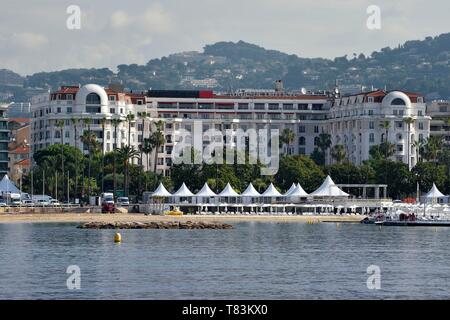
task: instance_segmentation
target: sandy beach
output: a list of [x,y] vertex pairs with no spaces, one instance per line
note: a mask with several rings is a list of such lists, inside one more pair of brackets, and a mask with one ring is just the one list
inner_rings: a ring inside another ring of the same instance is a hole
[[87,213],[77,214],[73,213],[55,214],[21,214],[0,214],[0,223],[34,223],[38,222],[53,223],[76,222],[78,223],[85,222],[130,222],[134,221],[139,222],[164,221],[202,221],[235,222],[243,221],[276,222],[306,222],[310,221],[321,222],[325,221],[340,222],[360,222],[365,216],[256,216],[216,215],[196,215],[174,216],[162,216],[154,215],[146,216],[142,214],[101,214]]

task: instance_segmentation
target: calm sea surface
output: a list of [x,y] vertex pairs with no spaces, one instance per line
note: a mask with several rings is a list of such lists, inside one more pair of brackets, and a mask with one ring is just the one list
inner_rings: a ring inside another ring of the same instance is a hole
[[[370,299],[431,298],[450,299],[450,229],[385,227],[380,230],[377,226],[354,224],[323,224],[244,222],[235,224],[235,230],[121,230],[123,242],[118,245],[113,243],[114,230],[76,230],[76,224],[0,224],[0,299],[6,299],[253,299],[348,299],[355,298]],[[69,276],[66,272],[69,265],[78,265],[81,271],[81,290],[69,290],[65,282]],[[381,290],[369,290],[366,283],[368,278],[367,269],[371,264],[381,267]]]

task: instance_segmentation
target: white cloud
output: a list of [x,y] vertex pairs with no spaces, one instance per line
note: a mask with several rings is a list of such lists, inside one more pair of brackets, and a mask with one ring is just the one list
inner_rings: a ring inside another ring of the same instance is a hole
[[395,46],[404,41],[432,36],[449,31],[447,14],[450,10],[450,0],[436,0],[424,7],[423,0],[377,0],[375,4],[382,8],[382,30],[370,31],[366,29],[367,5],[374,4],[372,0],[226,0],[130,0],[123,2],[104,0],[76,0],[82,12],[81,30],[71,31],[66,28],[66,6],[73,4],[73,0],[42,1],[16,0],[2,4],[2,12],[9,12],[0,18],[0,68],[9,68],[23,74],[77,67],[108,67],[114,70],[118,64],[145,63],[150,59],[181,51],[201,50],[204,45],[219,41],[233,41],[242,40],[305,57],[334,57],[355,52],[368,54],[385,46]]
[[12,34],[10,41],[13,46],[17,46],[18,50],[19,49],[38,50],[48,45],[49,41],[45,35],[28,32],[23,32],[17,33]]
[[110,19],[111,27],[116,29],[124,28],[128,26],[130,24],[131,20],[129,16],[126,12],[122,11],[117,11],[112,14]]

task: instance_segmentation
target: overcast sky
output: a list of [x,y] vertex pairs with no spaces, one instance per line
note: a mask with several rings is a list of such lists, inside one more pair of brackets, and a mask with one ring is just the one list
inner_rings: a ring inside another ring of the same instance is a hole
[[[37,1],[23,0],[1,0],[0,23],[0,68],[7,68],[24,75],[40,71],[49,71],[82,67],[108,67],[115,71],[118,64],[145,63],[150,59],[178,52],[193,50],[201,51],[204,45],[220,41],[235,41],[242,40],[303,57],[325,57],[332,58],[346,54],[361,53],[368,54],[385,46],[395,46],[407,40],[421,39],[450,31],[448,16],[450,9],[450,1],[446,0],[279,0],[128,0],[124,1],[104,0],[41,0]],[[366,26],[367,6],[377,4],[381,9],[381,30],[369,30]],[[67,30],[66,23],[68,16],[66,10],[69,5],[79,5],[82,13],[80,30]]]

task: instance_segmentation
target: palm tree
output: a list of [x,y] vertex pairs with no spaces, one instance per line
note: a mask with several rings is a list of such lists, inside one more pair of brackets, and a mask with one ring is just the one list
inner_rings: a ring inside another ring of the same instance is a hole
[[[82,141],[84,146],[87,146],[88,156],[88,182],[89,180],[88,187],[88,196],[92,195],[91,194],[91,166],[92,160],[93,146],[95,146],[97,137],[94,133],[91,132],[89,127],[88,131],[83,132],[83,136],[82,134],[81,139]],[[83,182],[83,187],[84,185],[84,180]]]
[[386,120],[384,121],[380,124],[380,128],[384,129],[385,131],[384,135],[384,139],[382,139],[382,143],[384,141],[388,141],[388,134],[390,127],[390,121]]
[[155,151],[154,164],[154,173],[156,174],[157,163],[159,148],[163,145],[165,144],[165,139],[164,135],[161,130],[157,129],[159,130],[155,132],[151,135],[150,139],[152,146]]
[[60,120],[56,121],[56,126],[60,129],[61,141],[61,158],[62,180],[62,194],[64,194],[64,189],[65,191],[64,184],[64,138],[63,134],[64,122],[63,120]]
[[415,121],[415,119],[411,117],[408,117],[403,120],[403,121],[407,126],[407,133],[408,137],[407,138],[407,146],[408,150],[407,154],[408,160],[408,167],[410,171],[411,169],[410,153],[411,147],[411,136],[410,132],[411,126]]
[[294,142],[295,138],[295,133],[289,128],[285,128],[282,132],[281,136],[280,137],[280,141],[282,144],[286,144],[288,148],[288,154],[290,154],[290,147],[293,142]]
[[107,120],[104,116],[100,121],[100,122],[102,129],[102,152],[101,150],[102,156],[102,188],[101,186],[102,194],[104,191],[104,171],[105,163],[104,165],[105,151],[105,138],[106,140],[105,132],[105,128]]
[[114,141],[115,147],[113,151],[113,182],[114,196],[116,195],[117,189],[116,170],[116,154],[117,156],[116,150],[118,147],[118,136],[117,131],[118,127],[122,121],[121,119],[115,118],[116,119],[112,119],[111,122],[114,128],[114,135],[115,143]]
[[79,148],[78,147],[78,143],[77,145],[78,137],[78,133],[77,131],[79,120],[78,118],[71,118],[71,122],[74,128],[74,132],[75,136],[74,137],[75,147]]
[[341,163],[346,157],[346,153],[345,149],[343,145],[335,145],[331,150],[331,155],[332,157],[337,163]]
[[154,173],[156,174],[157,161],[159,149],[164,143],[165,145],[165,138],[162,132],[162,131],[164,127],[164,121],[160,120],[154,123],[156,130],[156,131],[151,134],[149,138],[151,143],[152,148],[155,153],[154,160]]
[[330,148],[332,143],[331,139],[331,135],[326,133],[321,133],[318,137],[316,145],[320,149],[323,156],[325,158],[326,153],[329,148]]
[[132,145],[131,144],[131,124],[134,120],[135,119],[135,115],[134,114],[130,112],[126,117],[126,121],[128,122],[128,146]]
[[139,158],[139,151],[134,148],[134,147],[130,146],[126,146],[124,147],[119,149],[118,151],[118,155],[120,160],[124,166],[125,176],[125,193],[128,197],[129,191],[129,162],[136,158]]
[[[76,148],[78,148],[78,142],[77,144],[78,138],[78,130],[77,132],[79,120],[78,118],[71,118],[71,122],[74,128],[74,143]],[[76,165],[75,177],[75,184],[74,189],[75,197],[77,196],[78,188],[78,168]]]
[[430,136],[425,146],[425,150],[427,158],[427,159],[431,160],[437,164],[437,158],[443,147],[443,140],[442,136]]
[[[384,137],[384,139],[382,139],[382,143],[384,142],[388,143],[388,135],[390,127],[390,121],[386,120],[380,124],[380,127],[385,130]],[[386,147],[385,152],[386,150],[385,157],[386,159],[389,158],[387,152],[389,148],[388,149],[388,145],[386,145]]]
[[424,154],[424,150],[425,144],[424,142],[419,140],[415,140],[412,144],[412,146],[416,149],[416,153],[418,162],[422,162],[422,158]]
[[148,138],[145,138],[143,141],[142,150],[146,155],[147,163],[147,170],[149,170],[150,166],[150,154],[153,150],[152,139]]

